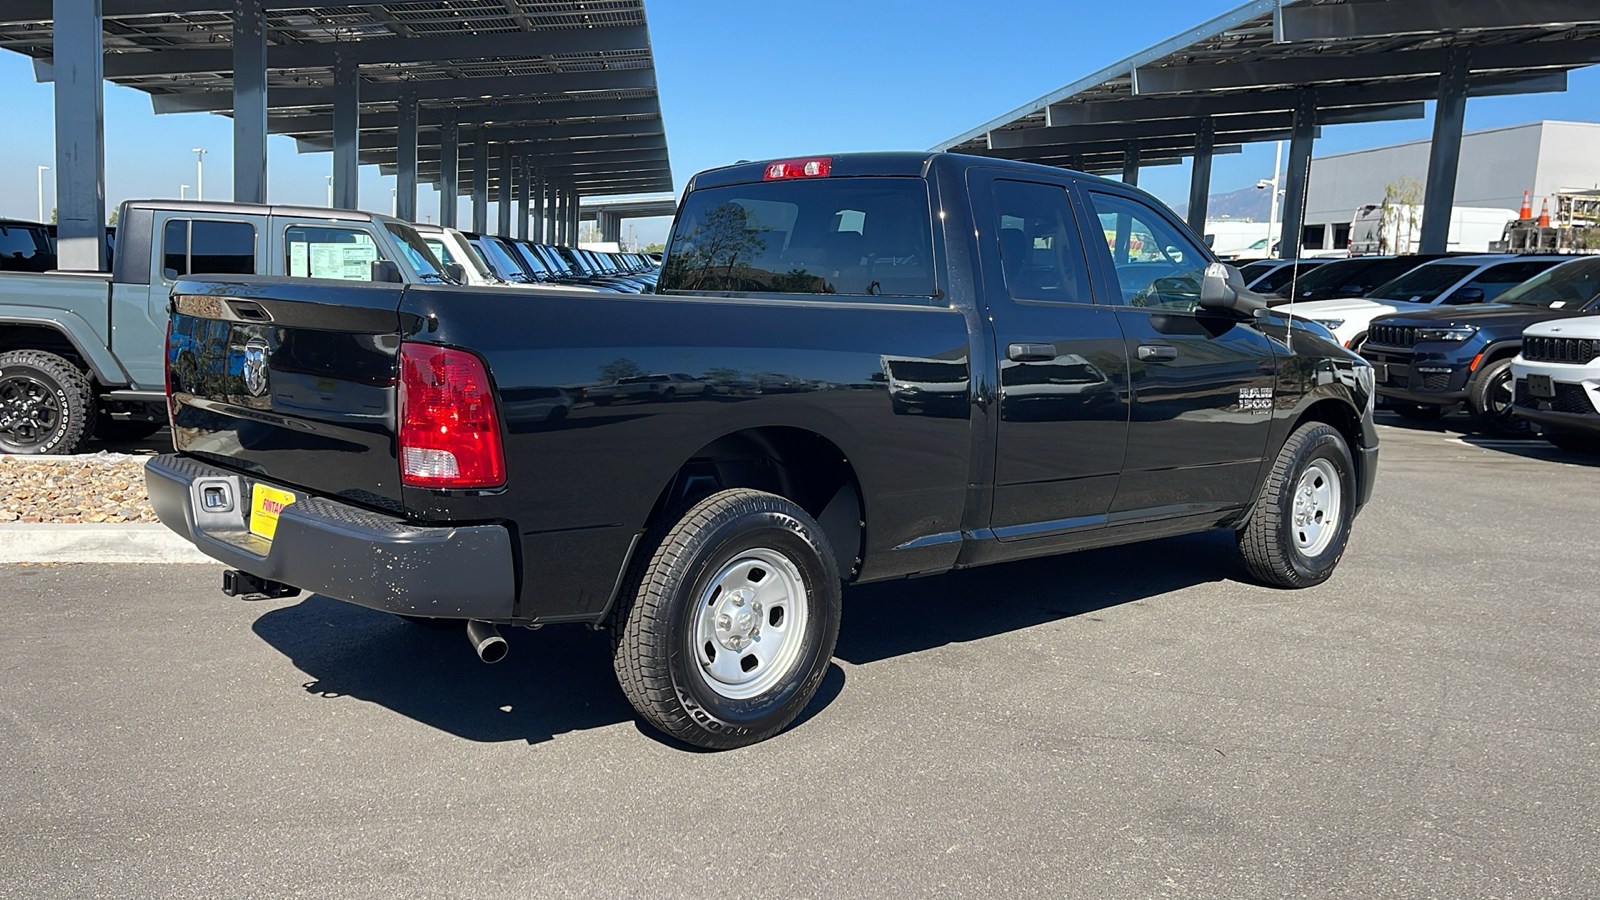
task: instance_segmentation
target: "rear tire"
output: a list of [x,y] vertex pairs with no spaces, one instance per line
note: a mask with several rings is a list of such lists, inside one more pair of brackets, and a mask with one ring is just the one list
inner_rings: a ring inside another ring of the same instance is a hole
[[1320,584],[1330,577],[1347,546],[1357,493],[1350,453],[1342,434],[1327,424],[1312,422],[1300,426],[1283,445],[1261,489],[1250,520],[1237,536],[1240,553],[1251,576],[1264,583],[1283,588],[1301,588]]
[[82,452],[95,427],[96,411],[88,377],[68,360],[54,354],[33,350],[18,350],[0,353],[0,453],[27,455],[72,454]]
[[1531,422],[1513,414],[1512,358],[1508,357],[1488,363],[1477,375],[1472,384],[1469,395],[1469,407],[1474,421],[1480,430],[1491,435],[1503,437],[1525,436],[1531,433]]
[[641,546],[613,615],[613,661],[619,683],[628,700],[645,720],[672,737],[706,749],[730,749],[759,742],[783,730],[813,698],[827,670],[839,631],[841,584],[833,554],[819,526],[805,511],[785,498],[755,490],[737,489],[711,494],[663,521]]

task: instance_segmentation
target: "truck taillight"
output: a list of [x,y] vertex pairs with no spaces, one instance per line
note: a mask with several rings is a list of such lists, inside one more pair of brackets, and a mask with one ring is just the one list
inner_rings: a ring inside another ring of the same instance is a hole
[[399,410],[399,446],[403,485],[439,489],[479,489],[501,486],[506,480],[502,438],[492,388],[485,366],[477,356],[461,350],[416,343],[402,343],[400,357]]
[[767,165],[763,180],[777,180],[793,178],[826,177],[831,173],[831,158],[806,158],[774,162]]

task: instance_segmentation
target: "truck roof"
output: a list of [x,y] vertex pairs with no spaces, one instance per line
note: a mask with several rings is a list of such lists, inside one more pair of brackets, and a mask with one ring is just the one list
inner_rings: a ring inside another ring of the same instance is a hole
[[[925,176],[934,164],[953,166],[961,170],[974,167],[997,168],[1059,176],[1065,169],[1040,164],[964,154],[922,151],[883,151],[786,157],[756,161],[741,161],[731,165],[703,171],[691,178],[687,190],[763,181],[768,166],[776,162],[801,159],[830,159],[832,176]],[[1074,172],[1075,176],[1086,179],[1121,184],[1093,175]]]
[[125,205],[132,209],[144,209],[201,213],[217,213],[246,214],[363,222],[377,222],[402,221],[389,216],[362,211],[283,205],[244,203],[224,201],[168,200],[125,200]]

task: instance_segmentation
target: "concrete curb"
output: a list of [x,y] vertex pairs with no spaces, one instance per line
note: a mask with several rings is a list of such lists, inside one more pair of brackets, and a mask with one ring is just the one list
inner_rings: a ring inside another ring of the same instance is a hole
[[190,543],[161,524],[132,523],[128,524],[13,524],[0,524],[0,564],[23,563],[135,563],[166,564],[219,564],[200,552]]

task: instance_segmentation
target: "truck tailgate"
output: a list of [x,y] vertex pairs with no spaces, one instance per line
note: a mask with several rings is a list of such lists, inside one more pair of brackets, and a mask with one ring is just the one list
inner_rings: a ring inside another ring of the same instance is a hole
[[396,447],[397,358],[402,332],[399,308],[404,289],[396,284],[320,283],[312,293],[304,282],[274,284],[247,277],[225,281],[185,280],[175,285],[167,362],[176,448],[212,463],[297,488],[380,510],[402,510]]

